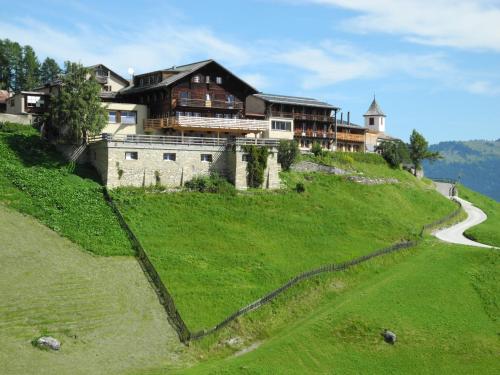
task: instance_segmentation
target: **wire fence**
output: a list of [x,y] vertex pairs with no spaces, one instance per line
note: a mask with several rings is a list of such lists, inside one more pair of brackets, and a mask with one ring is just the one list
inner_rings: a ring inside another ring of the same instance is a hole
[[123,216],[109,194],[105,187],[103,191],[106,200],[119,220],[120,224],[127,234],[141,266],[157,293],[160,301],[167,313],[168,318],[183,343],[187,343],[191,340],[197,340],[220,330],[231,322],[244,315],[263,306],[276,298],[290,288],[303,281],[324,273],[339,272],[377,257],[410,248],[419,244],[422,240],[424,234],[457,217],[461,212],[462,208],[460,202],[455,201],[458,206],[456,210],[450,214],[429,224],[423,226],[417,239],[410,241],[403,241],[393,245],[343,263],[325,265],[315,269],[301,273],[279,287],[253,302],[243,307],[227,317],[215,326],[192,333],[188,328],[179,313],[172,297],[168,291],[139,241],[126,222]]

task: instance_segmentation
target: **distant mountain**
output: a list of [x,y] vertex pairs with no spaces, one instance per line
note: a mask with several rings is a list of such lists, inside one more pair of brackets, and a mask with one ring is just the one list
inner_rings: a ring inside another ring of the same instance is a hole
[[424,163],[424,172],[427,177],[446,178],[460,178],[460,182],[468,187],[491,197],[497,201],[500,201],[500,139],[493,141],[487,141],[479,140],[460,142],[442,142],[438,144],[429,146],[432,151],[438,151],[446,158],[433,163]]

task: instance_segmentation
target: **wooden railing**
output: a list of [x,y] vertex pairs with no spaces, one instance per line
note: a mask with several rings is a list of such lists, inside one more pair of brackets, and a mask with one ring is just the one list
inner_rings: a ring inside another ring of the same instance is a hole
[[234,145],[249,145],[253,144],[263,146],[276,147],[279,143],[279,139],[248,138],[244,137],[232,137],[226,138],[204,137],[172,136],[152,135],[112,134],[104,133],[98,136],[89,137],[88,143],[94,143],[99,141],[112,142],[137,143],[156,144],[171,144],[194,145],[219,146]]
[[240,119],[233,119],[209,117],[179,116],[153,119],[146,119],[144,122],[144,130],[153,130],[165,128],[189,128],[198,129],[221,130],[235,130],[251,132],[261,132],[267,130],[269,125],[268,121],[262,120]]
[[239,101],[233,101],[233,102],[217,100],[192,99],[188,98],[174,98],[172,101],[172,109],[178,106],[185,107],[193,107],[210,108],[233,109],[239,109],[237,110],[243,109],[243,102]]
[[295,113],[276,111],[271,111],[271,116],[274,117],[291,118],[299,120],[315,121],[320,122],[332,122],[335,120],[330,116],[326,115],[312,114],[297,113],[296,111]]
[[361,142],[365,142],[365,136],[362,134],[358,134],[346,133],[338,132],[337,135],[337,140],[344,141]]

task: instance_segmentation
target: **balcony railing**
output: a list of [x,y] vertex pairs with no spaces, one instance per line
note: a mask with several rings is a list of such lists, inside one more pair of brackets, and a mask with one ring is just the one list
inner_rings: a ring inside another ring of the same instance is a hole
[[150,135],[115,134],[103,133],[103,134],[89,138],[89,143],[93,143],[101,141],[110,142],[139,143],[147,144],[194,145],[219,146],[234,145],[251,145],[253,144],[262,146],[275,147],[279,144],[279,139],[271,139],[236,137],[217,138],[211,137],[202,137],[172,136]]
[[261,132],[267,130],[269,125],[268,121],[262,120],[240,119],[233,119],[210,117],[200,117],[179,115],[170,117],[155,119],[146,119],[144,122],[144,130],[155,130],[164,128],[195,129],[229,131],[237,131],[253,133]]
[[330,116],[326,115],[314,114],[308,114],[293,112],[295,113],[276,111],[271,111],[271,116],[274,117],[278,117],[309,121],[326,122],[332,122],[335,120]]
[[[309,129],[304,130],[302,129],[294,129],[294,135],[298,137],[302,137],[325,138],[335,138],[335,132],[331,131],[317,130],[316,131]],[[355,134],[351,133],[337,132],[337,140],[343,141],[360,142],[364,142],[365,138],[363,134]]]
[[190,107],[207,108],[230,109],[236,109],[238,110],[243,109],[243,102],[239,101],[235,101],[229,102],[231,101],[209,100],[199,99],[177,98],[172,99],[172,108],[179,107]]

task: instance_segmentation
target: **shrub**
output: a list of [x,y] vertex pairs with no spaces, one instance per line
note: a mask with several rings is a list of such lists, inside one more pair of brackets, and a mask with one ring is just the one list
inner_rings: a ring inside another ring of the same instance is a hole
[[312,146],[311,151],[316,157],[324,155],[323,154],[323,150],[320,143],[318,142],[314,142]]
[[297,193],[301,193],[305,192],[305,185],[301,182],[300,182],[296,184],[295,190]]
[[0,130],[1,132],[10,133],[17,133],[25,131],[27,129],[31,129],[31,127],[29,126],[16,123],[12,123],[12,122],[7,121],[5,122],[0,122]]
[[184,187],[188,190],[193,191],[214,193],[231,194],[235,194],[235,187],[224,178],[215,173],[214,173],[209,176],[195,176],[192,180],[185,182]]
[[390,166],[394,168],[399,167],[401,163],[409,161],[409,155],[408,148],[406,144],[400,141],[384,141],[376,147],[376,151],[380,152],[381,155]]
[[290,169],[291,165],[295,162],[300,152],[299,149],[297,140],[281,140],[279,144],[278,151],[278,161],[281,165],[282,169],[286,171]]
[[267,161],[269,153],[268,149],[265,147],[260,147],[253,145],[244,145],[243,150],[248,153],[247,166],[247,183],[249,187],[257,188],[261,187],[264,181],[264,173],[267,166]]

